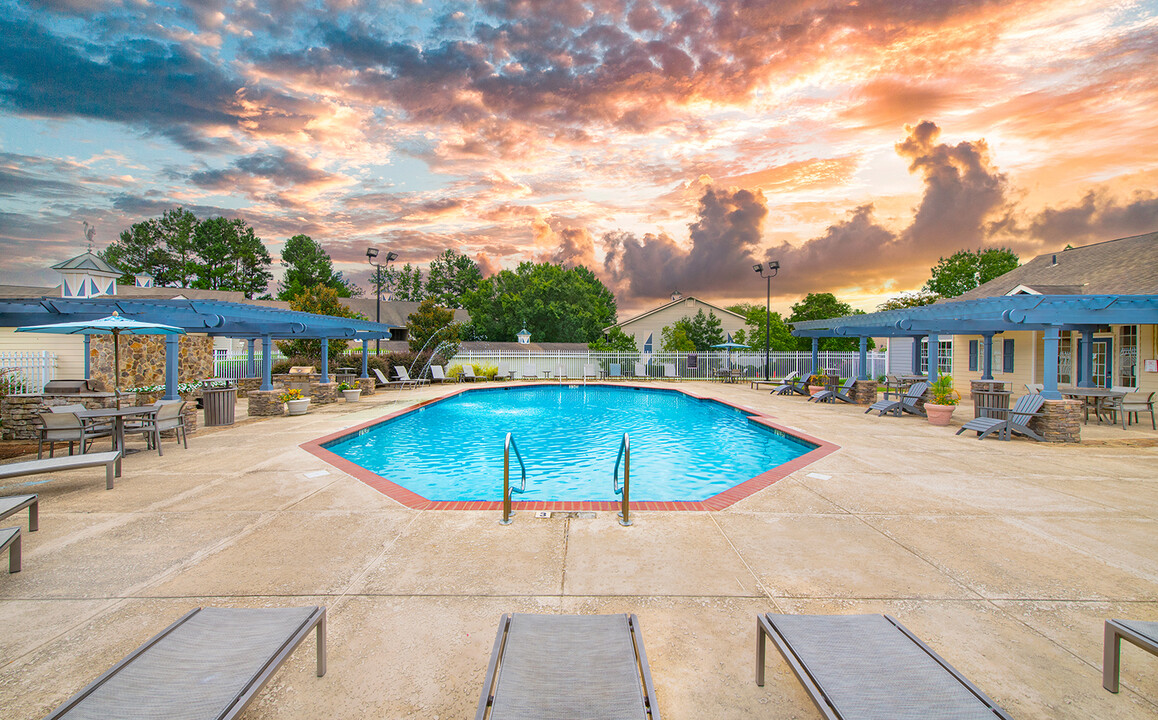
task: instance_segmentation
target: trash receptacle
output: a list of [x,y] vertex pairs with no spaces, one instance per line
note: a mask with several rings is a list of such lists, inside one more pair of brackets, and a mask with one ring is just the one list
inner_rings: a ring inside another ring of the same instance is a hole
[[237,388],[233,381],[227,378],[213,378],[202,381],[202,400],[204,411],[204,427],[231,425],[235,423],[235,409]]

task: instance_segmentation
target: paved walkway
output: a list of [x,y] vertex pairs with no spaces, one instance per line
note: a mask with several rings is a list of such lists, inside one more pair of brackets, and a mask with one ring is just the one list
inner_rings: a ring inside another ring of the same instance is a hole
[[875,418],[852,406],[820,406],[739,386],[689,382],[685,387],[774,415],[778,421],[838,444],[842,449],[724,511],[711,513],[637,513],[633,528],[621,528],[609,511],[590,519],[536,519],[526,512],[504,528],[495,513],[408,510],[298,448],[299,443],[386,413],[388,406],[445,392],[437,387],[314,409],[306,417],[261,419],[193,435],[187,451],[167,442],[163,459],[146,452],[129,456],[115,490],[106,492],[101,472],[74,470],[40,486],[0,486],[0,493],[40,492],[42,528],[25,539],[23,573],[0,576],[0,716],[39,718],[179,615],[197,605],[257,606],[326,604],[330,612],[329,672],[314,678],[310,639],[257,698],[247,718],[465,718],[473,715],[499,615],[504,612],[638,613],[664,718],[820,718],[779,656],[770,652],[766,687],[754,684],[755,615],[761,611],[817,613],[887,612],[896,616],[1017,718],[1153,718],[1158,712],[1158,660],[1128,645],[1124,650],[1122,693],[1113,695],[1100,688],[1102,621],[1109,616],[1158,620],[1158,446],[1123,447],[1108,429],[1100,445],[1064,446],[973,439],[913,418]]

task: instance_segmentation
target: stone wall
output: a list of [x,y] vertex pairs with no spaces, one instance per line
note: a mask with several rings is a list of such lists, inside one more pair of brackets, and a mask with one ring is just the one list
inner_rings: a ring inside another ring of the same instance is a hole
[[[120,388],[129,388],[165,384],[165,336],[155,335],[121,335],[119,346],[120,364]],[[179,337],[178,368],[178,382],[196,382],[214,376],[213,338],[205,335],[184,335]],[[114,361],[113,336],[92,336],[90,346],[90,379],[107,390],[113,389]]]
[[278,416],[284,414],[284,405],[279,398],[283,391],[279,388],[274,390],[267,391],[255,390],[248,393],[248,416]]
[[114,396],[110,393],[87,393],[83,394],[40,395],[36,394],[19,394],[4,396],[0,401],[0,437],[5,440],[34,440],[38,438],[41,424],[37,418],[38,414],[50,412],[50,407],[55,406],[80,403],[89,409],[107,408],[115,405]]
[[861,405],[870,405],[877,401],[877,381],[872,379],[867,380],[857,380],[850,391],[849,394],[855,403]]
[[259,390],[263,379],[259,377],[254,378],[240,378],[237,382],[237,393],[238,397],[247,397],[250,392]]
[[338,382],[323,383],[319,383],[312,384],[310,396],[312,403],[320,405],[323,404],[328,404],[336,402],[338,393],[337,390]]
[[375,392],[375,380],[372,378],[357,378],[356,383],[358,387],[362,390],[362,395],[365,396],[373,395]]
[[1071,443],[1080,443],[1081,418],[1083,402],[1079,400],[1064,400],[1045,400],[1040,416],[1031,418],[1028,427],[1043,437],[1046,442]]

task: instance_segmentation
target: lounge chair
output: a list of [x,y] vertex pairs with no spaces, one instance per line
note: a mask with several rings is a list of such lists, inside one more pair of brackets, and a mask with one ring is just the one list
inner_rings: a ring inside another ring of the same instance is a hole
[[1120,648],[1122,638],[1154,655],[1158,655],[1158,622],[1130,620],[1107,620],[1105,624],[1104,637],[1103,676],[1103,687],[1113,693],[1119,692],[1120,658]]
[[432,382],[443,383],[449,381],[445,374],[443,367],[439,365],[431,365],[430,369],[432,376]]
[[52,412],[38,415],[42,423],[38,440],[38,459],[42,458],[42,448],[46,441],[50,447],[50,458],[54,456],[55,442],[69,442],[69,455],[73,455],[73,444],[78,442],[81,455],[86,453],[88,448],[95,439],[113,436],[112,426],[106,425],[88,425],[73,412]]
[[46,717],[46,720],[76,716],[109,718],[172,717],[227,720],[239,716],[292,652],[317,628],[317,677],[324,676],[326,669],[326,607],[274,608],[208,608],[196,608],[142,645]]
[[649,377],[646,364],[641,362],[635,362],[634,367],[634,375],[636,379],[648,379]]
[[371,368],[371,370],[377,378],[375,385],[375,387],[381,387],[390,385],[395,384],[388,380],[378,368]]
[[555,367],[554,373],[554,377],[560,380],[564,379],[568,377],[566,372],[562,363],[557,363]]
[[595,364],[591,363],[588,363],[583,365],[583,377],[585,381],[587,378],[600,379],[600,373]]
[[810,396],[809,401],[834,403],[837,399],[847,403],[853,404],[854,402],[848,394],[856,380],[854,377],[849,377],[844,380],[842,384],[834,389],[826,389],[821,391],[814,395]]
[[792,615],[760,614],[757,620],[756,685],[764,685],[766,637],[771,639],[821,713],[827,720],[851,720],[855,718],[889,718],[893,720],[924,720],[928,718],[1011,718],[998,705],[896,620],[888,615]]
[[7,548],[9,553],[9,574],[21,572],[21,528],[17,527],[11,527],[9,528],[0,528],[0,552]]
[[497,363],[497,371],[495,377],[496,380],[505,380],[512,379],[512,372],[508,363],[502,362]]
[[608,379],[622,379],[622,369],[621,364],[615,363],[609,363],[608,368]]
[[1028,394],[1040,394],[1044,388],[1044,384],[1037,383],[1035,384],[1023,384]]
[[630,718],[658,720],[660,716],[638,621],[635,615],[561,615],[505,614],[501,619],[495,643],[489,662],[475,720],[507,720],[513,718]]
[[403,387],[407,385],[415,387],[421,384],[428,384],[430,381],[423,379],[413,379],[410,377],[406,368],[402,366],[394,366],[394,371]]
[[26,508],[29,512],[28,517],[29,531],[34,532],[38,530],[38,494],[33,494],[0,497],[0,520],[3,520]]
[[1028,394],[1020,397],[1013,409],[997,408],[987,408],[988,413],[1006,414],[1005,418],[991,417],[977,417],[968,421],[957,431],[958,435],[968,430],[976,431],[978,440],[996,432],[1000,440],[1010,440],[1013,433],[1020,434],[1040,442],[1044,439],[1036,432],[1028,428],[1030,418],[1041,415],[1038,411],[1044,403],[1044,398],[1039,394]]
[[[801,384],[800,375],[799,371],[793,371],[787,375],[771,390],[771,394],[784,395],[796,392],[796,387]],[[759,383],[755,384],[756,389],[759,389]]]
[[535,364],[529,362],[524,365],[521,374],[521,379],[536,379],[539,377],[539,373]]
[[669,364],[663,364],[664,376],[665,379],[678,379],[678,375],[677,373],[675,364]]
[[98,453],[89,453],[76,456],[32,460],[5,464],[0,464],[0,480],[44,473],[54,473],[64,470],[93,467],[104,465],[106,470],[106,489],[113,490],[117,463],[122,454],[118,450]]
[[928,387],[928,383],[923,381],[912,384],[900,399],[885,399],[872,404],[865,412],[866,414],[875,410],[882,416],[889,413],[899,417],[905,412],[925,417],[925,412],[915,403],[923,397]]
[[485,381],[488,379],[484,376],[475,374],[472,366],[468,364],[463,364],[462,369],[461,380],[466,381],[475,382],[480,380]]

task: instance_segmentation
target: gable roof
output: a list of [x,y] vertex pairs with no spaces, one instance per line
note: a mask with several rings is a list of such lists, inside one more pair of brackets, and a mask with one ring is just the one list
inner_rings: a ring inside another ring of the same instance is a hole
[[693,300],[698,303],[709,308],[710,310],[719,314],[730,315],[743,321],[747,321],[745,316],[707,302],[694,296],[685,296],[644,312],[638,315],[604,328],[604,333],[615,327],[622,327],[635,322],[679,304],[684,303],[689,300]]
[[951,302],[1003,296],[1022,286],[1043,295],[1079,294],[1084,295],[1143,295],[1158,294],[1158,231],[1146,234],[1118,239],[1041,255],[1011,271],[955,298]]

